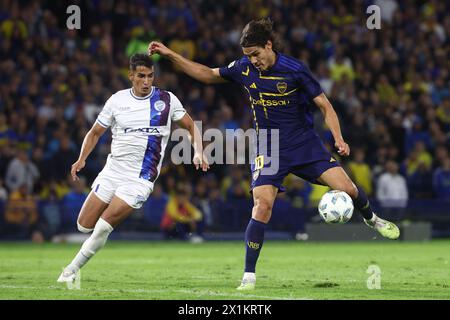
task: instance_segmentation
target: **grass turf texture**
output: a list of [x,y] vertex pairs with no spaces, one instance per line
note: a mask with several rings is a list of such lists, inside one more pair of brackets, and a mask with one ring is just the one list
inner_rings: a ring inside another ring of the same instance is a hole
[[[111,241],[81,270],[81,290],[70,290],[63,284],[55,283],[64,265],[68,264],[79,249],[79,245],[54,244],[0,243],[0,299],[221,299],[446,299],[450,298],[449,277],[450,241],[436,241],[421,243],[390,242],[386,243],[308,243],[267,241],[264,245],[257,268],[257,287],[255,291],[241,293],[235,290],[242,276],[245,249],[242,242],[211,242],[198,245],[175,242],[117,242]],[[369,290],[367,286],[368,266],[376,264],[381,270],[381,290]]]

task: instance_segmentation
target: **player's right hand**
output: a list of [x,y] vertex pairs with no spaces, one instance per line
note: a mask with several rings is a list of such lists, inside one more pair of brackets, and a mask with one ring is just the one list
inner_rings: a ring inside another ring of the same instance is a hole
[[72,165],[71,170],[71,174],[73,181],[75,181],[79,180],[79,177],[77,175],[78,172],[85,167],[85,161],[83,160],[78,160]]
[[156,53],[165,56],[169,55],[171,52],[171,50],[161,43],[156,41],[151,41],[148,47],[148,54],[151,55],[155,54]]
[[348,144],[343,140],[338,140],[335,142],[335,146],[338,150],[338,154],[341,156],[349,156],[350,154],[350,148]]

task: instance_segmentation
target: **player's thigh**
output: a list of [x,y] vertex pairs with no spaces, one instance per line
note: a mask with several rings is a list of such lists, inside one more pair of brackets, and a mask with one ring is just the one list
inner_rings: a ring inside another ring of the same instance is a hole
[[253,188],[253,192],[254,206],[252,212],[252,218],[259,221],[266,223],[270,220],[271,215],[274,202],[276,198],[278,192],[278,188],[272,185],[261,185]]
[[95,225],[101,215],[108,206],[108,203],[103,202],[95,193],[93,189],[89,194],[84,203],[80,211],[77,222],[82,226],[89,229],[93,229]]
[[133,212],[134,208],[132,207],[126,202],[122,199],[116,196],[114,196],[111,201],[111,202],[104,212],[102,213],[101,218],[110,224],[114,228],[116,227],[124,220]]
[[357,193],[358,193],[357,189],[355,185],[347,174],[342,167],[338,166],[329,169],[324,172],[320,176],[317,180],[321,183],[330,187],[331,189],[344,191],[348,194],[353,198],[357,197]]
[[132,179],[121,184],[117,188],[109,206],[102,216],[102,218],[115,227],[131,214],[134,209],[140,209],[148,198],[152,190],[152,185],[142,181],[134,179]]

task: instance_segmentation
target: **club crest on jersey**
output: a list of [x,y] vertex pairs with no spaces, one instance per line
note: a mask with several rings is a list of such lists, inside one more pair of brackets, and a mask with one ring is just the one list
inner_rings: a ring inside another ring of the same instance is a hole
[[160,100],[159,100],[154,103],[154,107],[158,112],[162,112],[166,107],[166,105],[164,101]]
[[276,86],[277,86],[278,91],[282,94],[286,92],[287,88],[287,83],[285,82],[278,82]]

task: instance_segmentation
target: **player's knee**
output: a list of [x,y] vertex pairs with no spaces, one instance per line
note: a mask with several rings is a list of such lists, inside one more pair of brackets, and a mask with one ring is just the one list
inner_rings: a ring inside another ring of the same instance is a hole
[[79,231],[83,233],[89,233],[93,231],[93,228],[87,228],[81,225],[80,222],[77,221],[77,226]]
[[272,206],[269,201],[268,201],[264,199],[258,199],[255,204],[255,210],[256,215],[261,216],[265,216],[270,215],[272,210]]

